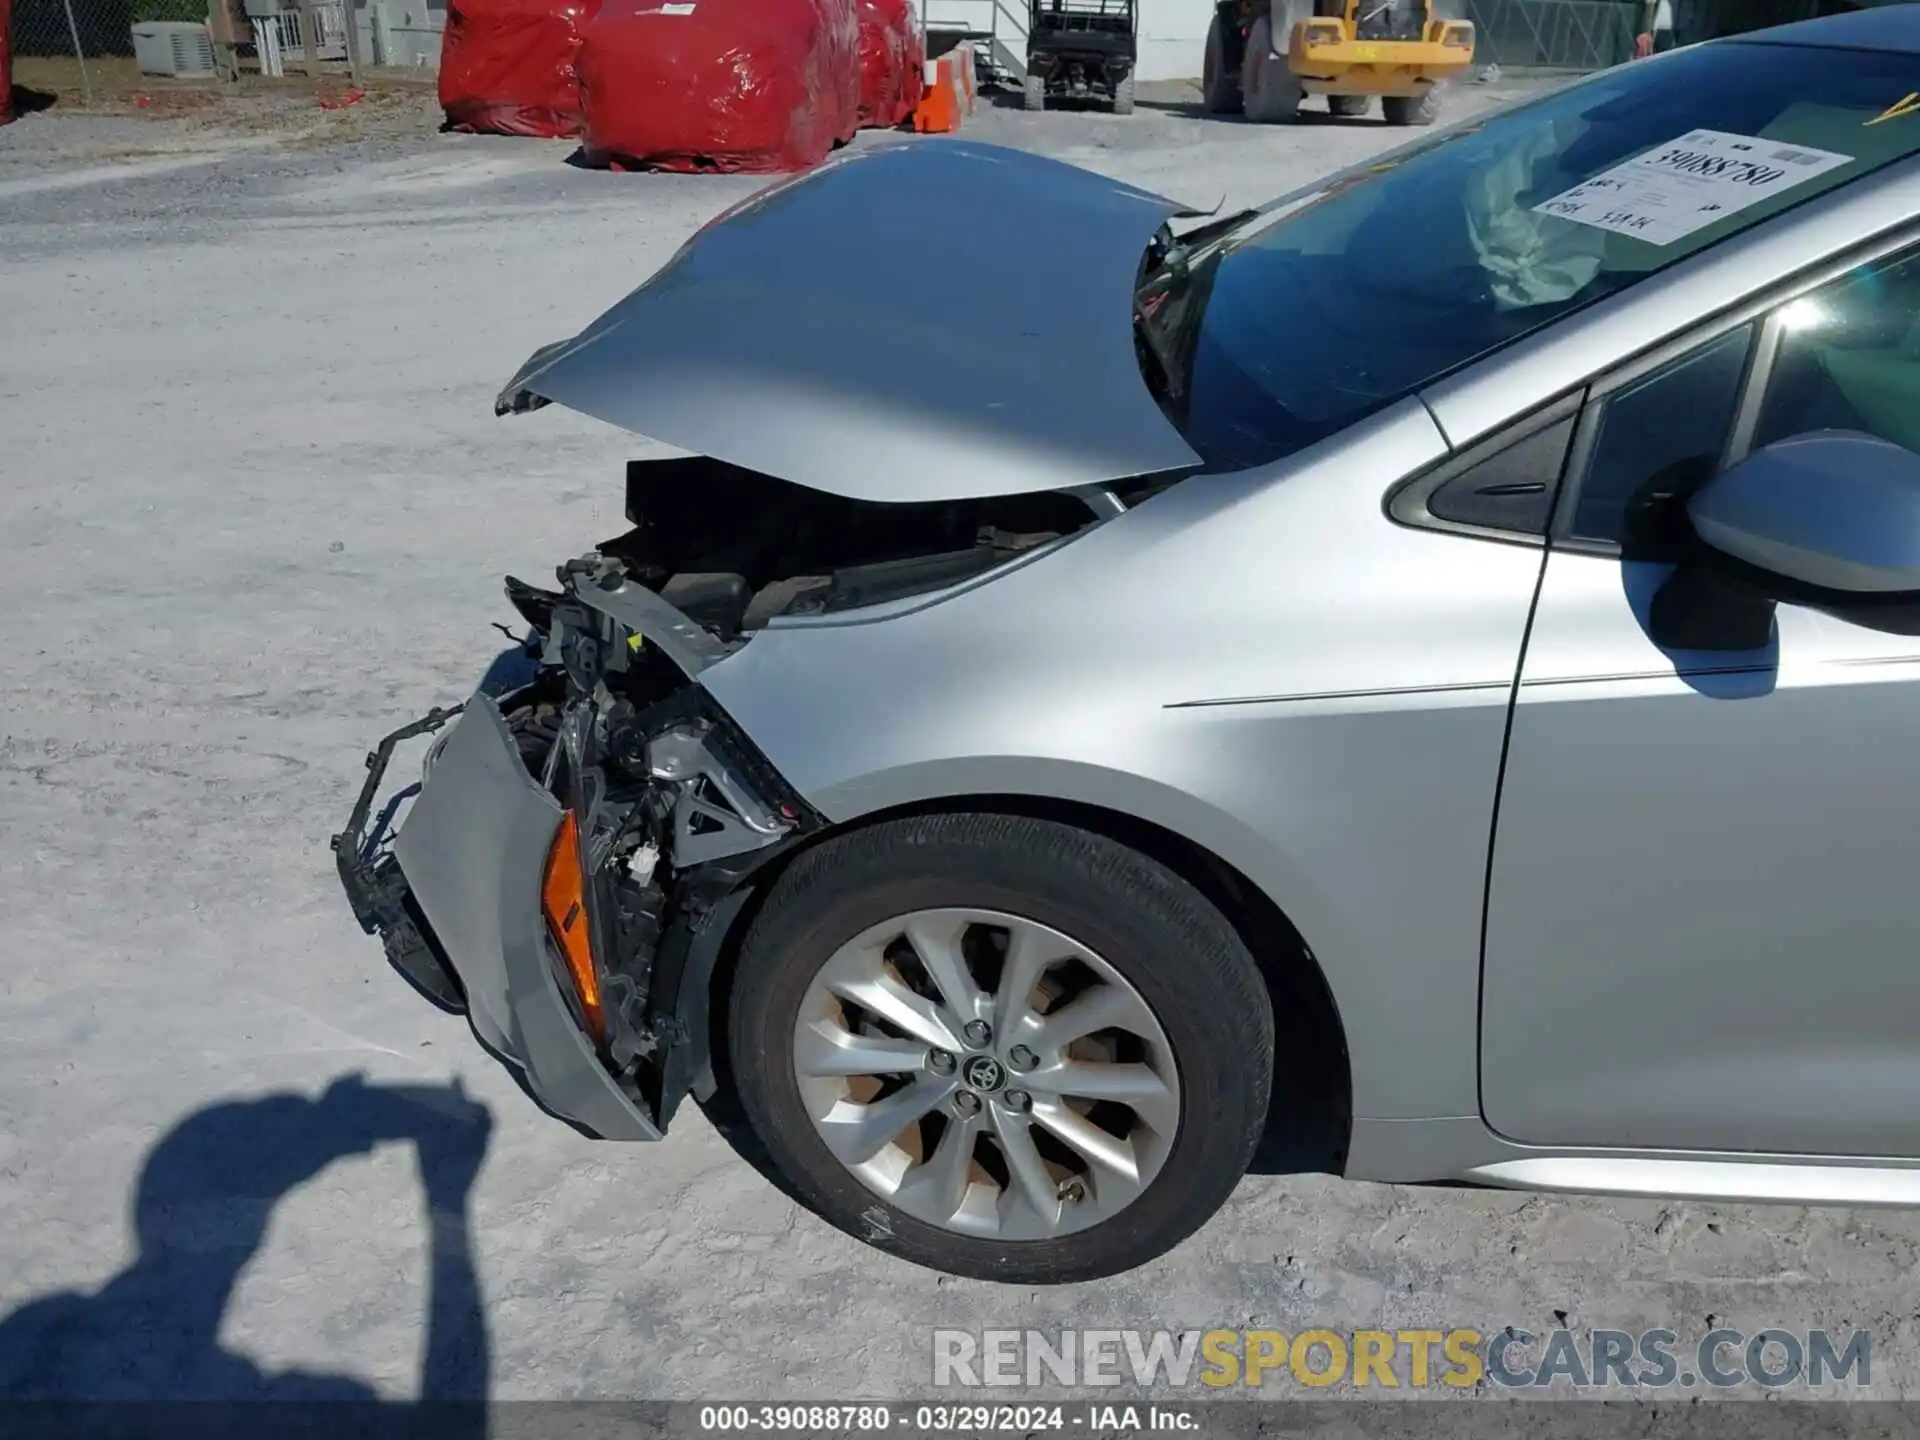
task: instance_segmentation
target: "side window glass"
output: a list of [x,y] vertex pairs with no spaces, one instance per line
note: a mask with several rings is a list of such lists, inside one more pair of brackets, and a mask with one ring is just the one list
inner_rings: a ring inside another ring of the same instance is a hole
[[1861,430],[1920,453],[1920,253],[1908,253],[1861,268],[1781,308],[1782,331],[1752,443],[1756,447],[1821,429]]
[[1604,398],[1598,429],[1569,528],[1575,538],[1633,546],[1656,542],[1660,518],[1717,469],[1736,416],[1754,325],[1749,324],[1712,341]]
[[1427,511],[1435,518],[1456,524],[1537,536],[1546,534],[1562,467],[1577,416],[1570,414],[1478,461],[1434,490],[1427,498]]

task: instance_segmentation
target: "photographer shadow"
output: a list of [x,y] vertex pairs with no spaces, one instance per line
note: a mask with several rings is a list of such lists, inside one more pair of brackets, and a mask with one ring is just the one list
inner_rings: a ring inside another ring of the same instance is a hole
[[[453,1085],[385,1085],[347,1075],[317,1098],[288,1093],[214,1105],[188,1116],[155,1145],[142,1168],[132,1208],[139,1253],[131,1264],[93,1293],[61,1292],[30,1300],[0,1321],[0,1397],[10,1401],[379,1401],[375,1388],[355,1376],[300,1370],[270,1372],[220,1343],[219,1326],[240,1276],[260,1248],[277,1201],[336,1162],[394,1139],[416,1146],[428,1230],[430,1265],[419,1395],[423,1401],[485,1400],[489,1385],[489,1345],[467,1225],[469,1197],[491,1133],[491,1112]],[[473,1434],[485,1434],[484,1406],[478,1406]]]

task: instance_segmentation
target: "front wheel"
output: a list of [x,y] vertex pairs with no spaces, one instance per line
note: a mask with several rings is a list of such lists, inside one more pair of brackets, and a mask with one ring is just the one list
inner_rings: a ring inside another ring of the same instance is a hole
[[1441,108],[1437,89],[1429,89],[1416,96],[1391,96],[1383,98],[1383,113],[1387,123],[1399,126],[1425,126],[1433,124]]
[[1044,77],[1032,73],[1023,77],[1022,90],[1023,109],[1028,112],[1044,111],[1046,94]]
[[1135,106],[1135,90],[1133,77],[1129,75],[1116,84],[1113,95],[1112,111],[1115,115],[1124,116],[1133,114]]
[[[1260,123],[1275,123],[1293,119],[1297,115],[1304,92],[1300,78],[1292,73],[1286,54],[1275,54],[1273,21],[1267,16],[1260,16],[1250,28],[1243,63],[1241,85],[1244,112],[1248,119]],[[1282,44],[1288,43],[1283,32]]]
[[1225,33],[1217,9],[1208,27],[1203,60],[1202,92],[1205,109],[1212,114],[1226,114],[1239,113],[1243,107],[1239,70],[1228,64],[1225,51]]
[[999,815],[946,815],[897,820],[827,841],[801,856],[773,887],[743,946],[730,1006],[730,1061],[746,1116],[796,1190],[827,1220],[872,1245],[934,1269],[1017,1284],[1067,1283],[1112,1275],[1162,1255],[1215,1213],[1247,1167],[1264,1120],[1273,1066],[1272,1012],[1254,960],[1230,925],[1194,888],[1155,862],[1101,837],[1056,823]]

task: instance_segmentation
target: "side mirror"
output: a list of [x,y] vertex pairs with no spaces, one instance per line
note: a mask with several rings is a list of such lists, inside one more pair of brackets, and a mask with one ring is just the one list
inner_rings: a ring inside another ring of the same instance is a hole
[[1820,431],[1771,444],[1709,480],[1688,500],[1687,513],[1697,537],[1714,551],[1770,577],[1829,595],[1874,599],[1920,593],[1920,455],[1877,437],[1850,431]]

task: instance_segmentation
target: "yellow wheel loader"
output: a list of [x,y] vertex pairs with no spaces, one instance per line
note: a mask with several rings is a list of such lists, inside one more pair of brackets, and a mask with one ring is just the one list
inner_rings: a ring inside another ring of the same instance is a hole
[[1266,123],[1293,119],[1307,95],[1323,95],[1333,115],[1362,116],[1379,96],[1386,121],[1399,125],[1427,125],[1438,116],[1439,85],[1472,65],[1475,29],[1469,21],[1442,18],[1433,0],[1218,0],[1209,29],[1203,71],[1204,102],[1212,113],[1244,112],[1249,119]]

